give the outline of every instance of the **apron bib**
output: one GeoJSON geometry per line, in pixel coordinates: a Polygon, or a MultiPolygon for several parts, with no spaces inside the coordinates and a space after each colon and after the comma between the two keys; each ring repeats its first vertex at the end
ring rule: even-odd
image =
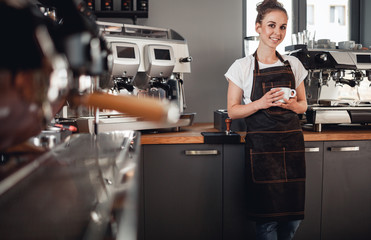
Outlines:
{"type": "MultiPolygon", "coordinates": [[[[297,220],[304,218],[305,180],[305,161],[304,142],[303,135],[299,119],[296,113],[279,107],[272,107],[268,109],[260,110],[252,115],[245,118],[247,129],[246,138],[245,136],[247,190],[248,208],[248,215],[252,220],[259,221],[297,220]]],[[[255,60],[254,78],[251,96],[252,101],[259,99],[273,87],[284,87],[295,88],[295,79],[288,61],[284,61],[277,51],[277,57],[286,65],[282,66],[272,67],[260,70],[256,54],[254,54],[255,60]]]]}

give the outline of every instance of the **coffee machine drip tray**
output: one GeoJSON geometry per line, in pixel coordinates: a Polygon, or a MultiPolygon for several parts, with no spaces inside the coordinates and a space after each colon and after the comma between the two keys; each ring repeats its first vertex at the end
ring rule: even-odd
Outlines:
{"type": "MultiPolygon", "coordinates": [[[[197,113],[184,113],[180,115],[179,120],[175,123],[159,123],[148,121],[141,120],[137,117],[121,116],[100,117],[97,130],[98,130],[98,133],[103,132],[108,132],[120,130],[143,130],[166,129],[174,129],[179,132],[180,127],[191,126],[193,123],[194,117],[197,113]]],[[[94,129],[95,121],[94,117],[81,117],[76,120],[78,126],[79,132],[94,133],[94,129]]]]}
{"type": "Polygon", "coordinates": [[[322,99],[318,101],[320,103],[312,106],[330,107],[371,107],[371,101],[363,101],[351,99],[332,100],[322,100],[322,99]]]}
{"type": "Polygon", "coordinates": [[[307,123],[313,124],[313,130],[318,132],[322,132],[322,124],[354,124],[369,125],[371,122],[371,104],[362,104],[355,106],[344,106],[340,105],[334,106],[310,105],[306,113],[307,123]]]}

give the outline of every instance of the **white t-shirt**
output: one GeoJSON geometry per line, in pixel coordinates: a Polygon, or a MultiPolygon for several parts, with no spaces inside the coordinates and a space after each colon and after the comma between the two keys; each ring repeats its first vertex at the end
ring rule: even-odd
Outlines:
{"type": "MultiPolygon", "coordinates": [[[[226,79],[231,81],[243,90],[244,103],[247,104],[251,102],[250,96],[251,94],[253,82],[253,76],[255,61],[253,55],[250,55],[243,58],[236,60],[230,67],[225,75],[226,79]]],[[[300,84],[307,76],[308,72],[297,58],[293,56],[282,55],[282,59],[290,61],[289,62],[295,78],[296,85],[296,89],[300,84]]],[[[270,67],[281,66],[285,65],[279,60],[273,64],[264,64],[259,61],[259,69],[264,69],[270,67]]]]}

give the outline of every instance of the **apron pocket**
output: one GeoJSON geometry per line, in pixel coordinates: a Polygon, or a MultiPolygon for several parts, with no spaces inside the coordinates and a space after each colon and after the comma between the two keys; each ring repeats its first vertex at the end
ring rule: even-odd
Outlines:
{"type": "Polygon", "coordinates": [[[287,177],[287,181],[304,181],[306,176],[305,168],[305,152],[303,151],[286,151],[285,153],[286,173],[287,177]]]}
{"type": "Polygon", "coordinates": [[[298,181],[305,181],[305,162],[303,157],[304,151],[285,151],[285,148],[281,149],[282,150],[271,152],[255,152],[251,149],[250,151],[251,173],[253,182],[258,183],[276,183],[298,181]]]}

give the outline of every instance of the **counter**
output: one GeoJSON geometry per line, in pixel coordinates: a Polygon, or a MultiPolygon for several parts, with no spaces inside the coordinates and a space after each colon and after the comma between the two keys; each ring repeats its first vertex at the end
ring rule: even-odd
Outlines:
{"type": "MultiPolygon", "coordinates": [[[[166,132],[151,134],[141,133],[143,173],[143,213],[140,223],[141,235],[149,239],[191,239],[195,240],[212,239],[220,240],[233,239],[254,239],[255,235],[254,225],[246,217],[246,203],[249,196],[245,192],[246,187],[245,148],[243,144],[203,144],[202,132],[218,132],[211,123],[199,123],[184,128],[179,132],[166,132]]],[[[367,240],[371,234],[371,211],[370,207],[371,195],[369,184],[371,180],[371,126],[325,126],[320,134],[308,129],[304,129],[306,170],[305,218],[295,236],[296,240],[330,239],[344,240],[353,239],[367,240]]],[[[242,141],[245,134],[240,132],[242,141]]]]}
{"type": "MultiPolygon", "coordinates": [[[[181,131],[177,132],[146,133],[142,133],[141,144],[190,144],[203,143],[204,141],[203,137],[200,132],[217,132],[212,123],[196,123],[191,126],[181,128],[181,131]]],[[[315,132],[311,130],[307,130],[304,128],[303,132],[305,141],[334,141],[367,140],[371,140],[371,126],[325,126],[322,132],[315,132]]],[[[241,142],[243,142],[244,134],[243,132],[239,132],[241,135],[241,142]]]]}

